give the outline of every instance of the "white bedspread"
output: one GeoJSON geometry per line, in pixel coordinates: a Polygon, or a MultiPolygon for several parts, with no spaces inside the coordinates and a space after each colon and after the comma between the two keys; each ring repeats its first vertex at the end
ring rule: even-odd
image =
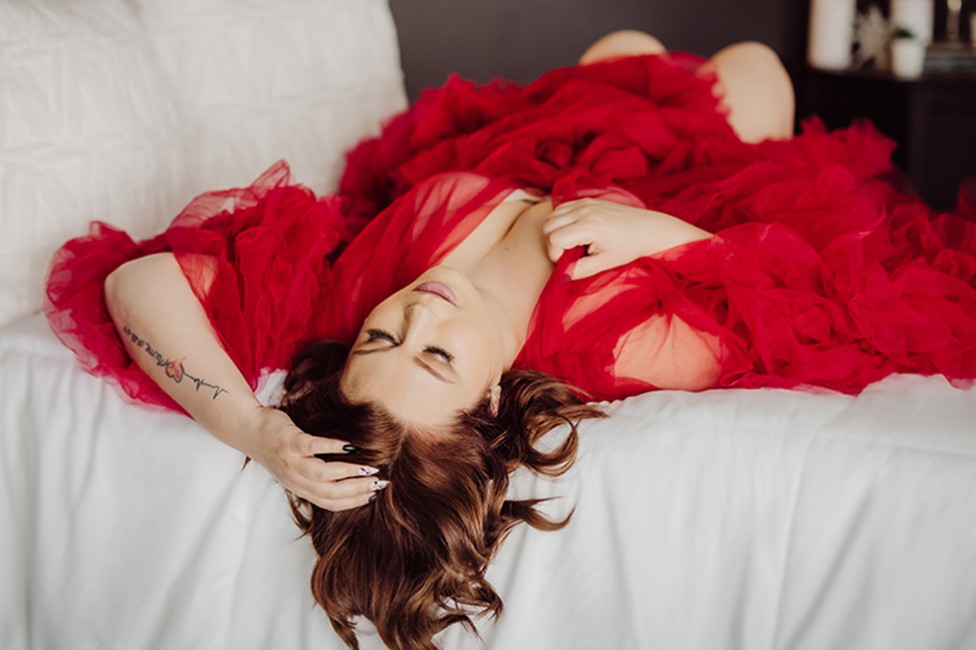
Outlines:
{"type": "MultiPolygon", "coordinates": [[[[572,524],[561,532],[541,533],[521,526],[505,543],[489,574],[507,604],[499,623],[482,622],[483,644],[496,649],[706,649],[743,648],[924,650],[976,647],[976,390],[954,390],[941,379],[901,376],[871,387],[859,397],[770,390],[654,393],[613,405],[611,419],[584,424],[577,468],[558,482],[521,476],[517,492],[563,495],[553,511],[577,506],[572,524]]],[[[37,316],[0,329],[0,648],[8,649],[342,649],[307,586],[314,557],[308,541],[298,538],[282,491],[257,464],[241,470],[242,457],[183,417],[132,408],[101,382],[82,373],[37,316]]],[[[478,648],[482,643],[457,627],[439,639],[445,648],[478,648]]],[[[382,647],[365,625],[364,648],[382,647]]]]}

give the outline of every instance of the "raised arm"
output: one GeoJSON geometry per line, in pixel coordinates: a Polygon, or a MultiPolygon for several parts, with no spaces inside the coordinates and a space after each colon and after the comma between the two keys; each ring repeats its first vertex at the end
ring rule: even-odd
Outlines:
{"type": "Polygon", "coordinates": [[[641,257],[651,256],[687,243],[710,238],[712,234],[665,213],[599,199],[585,198],[564,203],[554,210],[544,225],[549,257],[555,263],[564,251],[579,246],[587,246],[587,255],[579,260],[569,271],[573,280],[589,277],[603,271],[623,265],[641,257]]]}
{"type": "Polygon", "coordinates": [[[108,276],[105,285],[107,306],[129,354],[139,367],[198,422],[216,437],[264,466],[282,485],[293,493],[327,510],[342,510],[366,504],[379,484],[370,477],[376,470],[353,464],[321,461],[315,455],[344,453],[346,443],[340,440],[311,436],[298,429],[287,415],[277,409],[262,407],[244,377],[224,349],[174,256],[168,253],[147,256],[127,263],[108,276]]]}

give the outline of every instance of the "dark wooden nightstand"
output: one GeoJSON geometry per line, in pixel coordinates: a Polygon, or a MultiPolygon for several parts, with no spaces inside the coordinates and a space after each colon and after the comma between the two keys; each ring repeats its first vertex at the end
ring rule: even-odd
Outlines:
{"type": "Polygon", "coordinates": [[[918,79],[906,80],[896,78],[890,74],[873,71],[830,72],[806,68],[799,91],[799,117],[819,115],[830,129],[846,126],[855,118],[868,118],[884,133],[897,141],[895,161],[907,174],[917,192],[936,208],[948,208],[954,205],[959,182],[965,178],[976,176],[976,73],[939,74],[927,73],[918,79]]]}

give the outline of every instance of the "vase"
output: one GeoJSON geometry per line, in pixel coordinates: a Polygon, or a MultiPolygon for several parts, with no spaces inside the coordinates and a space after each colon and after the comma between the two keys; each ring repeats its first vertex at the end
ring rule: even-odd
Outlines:
{"type": "Polygon", "coordinates": [[[898,38],[892,41],[891,49],[892,59],[892,70],[897,77],[906,79],[915,78],[921,75],[924,67],[926,46],[924,42],[911,38],[898,38]]]}

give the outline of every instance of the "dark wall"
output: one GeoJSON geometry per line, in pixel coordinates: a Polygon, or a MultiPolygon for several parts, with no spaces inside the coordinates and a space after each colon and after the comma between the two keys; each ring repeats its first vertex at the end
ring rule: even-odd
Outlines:
{"type": "Polygon", "coordinates": [[[574,63],[587,46],[609,31],[627,28],[641,29],[655,35],[670,49],[686,50],[706,55],[740,40],[761,40],[775,49],[794,73],[802,63],[805,45],[805,29],[808,0],[389,0],[398,30],[408,92],[413,99],[421,88],[440,85],[451,71],[482,82],[497,76],[525,83],[550,69],[574,63]]]}

